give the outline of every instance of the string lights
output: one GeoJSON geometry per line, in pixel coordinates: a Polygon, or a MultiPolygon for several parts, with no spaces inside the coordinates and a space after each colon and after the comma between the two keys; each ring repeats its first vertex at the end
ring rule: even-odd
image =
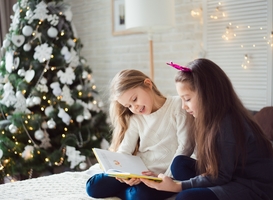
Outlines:
{"type": "Polygon", "coordinates": [[[211,19],[217,20],[223,18],[221,17],[226,17],[226,15],[224,11],[223,12],[223,7],[221,2],[218,2],[218,6],[215,8],[215,12],[211,15],[210,16],[211,19]]]}
{"type": "Polygon", "coordinates": [[[248,54],[245,54],[244,57],[243,61],[241,66],[242,66],[243,69],[245,69],[249,68],[250,62],[250,58],[248,54]]]}
{"type": "Polygon", "coordinates": [[[236,33],[234,33],[232,26],[232,25],[230,22],[229,24],[226,28],[225,32],[222,36],[223,39],[225,40],[229,40],[234,38],[235,36],[236,38],[236,33]]]}
{"type": "MultiPolygon", "coordinates": [[[[222,39],[228,42],[230,42],[235,39],[240,40],[240,38],[244,36],[243,34],[247,34],[249,33],[253,34],[258,33],[254,35],[260,35],[259,31],[262,31],[262,35],[267,34],[264,28],[255,24],[238,24],[231,22],[230,21],[226,27],[225,25],[225,30],[224,30],[222,35],[222,39]]],[[[214,11],[212,11],[212,14],[207,13],[211,20],[224,20],[223,18],[227,19],[227,15],[224,11],[224,7],[222,3],[218,1],[218,3],[215,7],[214,11]]],[[[252,44],[245,40],[242,40],[243,42],[246,41],[246,44],[242,43],[239,47],[243,49],[247,49],[247,51],[251,51],[250,49],[256,48],[264,44],[256,40],[252,40],[256,42],[252,44]]],[[[243,56],[243,60],[241,66],[244,70],[250,67],[250,55],[246,52],[243,56]]],[[[270,32],[269,36],[264,36],[262,37],[265,42],[271,47],[273,47],[273,31],[270,31],[270,32]]],[[[193,9],[191,12],[191,17],[195,17],[199,15],[198,11],[195,11],[198,9],[193,9]]],[[[233,45],[233,42],[229,44],[233,45]]]]}
{"type": "Polygon", "coordinates": [[[202,15],[202,8],[197,8],[192,10],[191,11],[191,16],[195,18],[203,16],[202,15]]]}

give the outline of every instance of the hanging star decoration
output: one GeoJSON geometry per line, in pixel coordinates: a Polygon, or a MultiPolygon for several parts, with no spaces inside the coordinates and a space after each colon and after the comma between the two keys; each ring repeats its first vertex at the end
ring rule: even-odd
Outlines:
{"type": "Polygon", "coordinates": [[[38,38],[40,43],[42,43],[41,39],[42,33],[38,31],[39,26],[38,25],[36,29],[33,33],[33,37],[34,36],[32,40],[33,41],[38,38]]]}

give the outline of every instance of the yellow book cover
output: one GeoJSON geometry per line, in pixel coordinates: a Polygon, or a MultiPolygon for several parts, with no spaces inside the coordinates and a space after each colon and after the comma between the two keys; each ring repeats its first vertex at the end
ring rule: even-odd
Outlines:
{"type": "Polygon", "coordinates": [[[161,181],[162,179],[157,177],[141,175],[143,171],[148,171],[148,170],[141,158],[138,156],[136,156],[125,154],[114,152],[107,150],[96,148],[92,148],[94,154],[102,169],[108,176],[122,178],[143,178],[150,179],[156,181],[161,181]]]}

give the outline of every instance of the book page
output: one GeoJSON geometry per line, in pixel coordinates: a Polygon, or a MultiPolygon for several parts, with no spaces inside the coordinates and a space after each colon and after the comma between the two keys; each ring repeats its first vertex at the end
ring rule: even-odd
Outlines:
{"type": "Polygon", "coordinates": [[[141,159],[140,157],[131,155],[123,154],[101,149],[93,148],[93,150],[96,156],[98,161],[102,166],[104,171],[108,173],[108,170],[115,170],[116,172],[134,174],[142,175],[143,170],[144,171],[148,171],[147,167],[145,165],[141,159]]]}
{"type": "Polygon", "coordinates": [[[102,167],[105,173],[107,173],[109,176],[123,178],[144,178],[153,180],[157,181],[161,181],[162,179],[155,177],[142,175],[143,170],[144,171],[148,171],[147,167],[145,165],[141,159],[140,157],[131,155],[123,154],[102,149],[94,148],[93,147],[93,151],[98,161],[102,167]]]}

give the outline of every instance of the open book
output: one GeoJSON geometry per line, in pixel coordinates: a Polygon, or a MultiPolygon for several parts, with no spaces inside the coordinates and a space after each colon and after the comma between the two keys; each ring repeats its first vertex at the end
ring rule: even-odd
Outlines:
{"type": "Polygon", "coordinates": [[[119,153],[97,148],[94,148],[92,149],[101,167],[105,173],[109,176],[127,179],[130,178],[143,178],[150,179],[156,181],[161,181],[162,179],[157,177],[141,175],[143,171],[148,171],[148,170],[141,158],[137,156],[130,155],[119,153]]]}

